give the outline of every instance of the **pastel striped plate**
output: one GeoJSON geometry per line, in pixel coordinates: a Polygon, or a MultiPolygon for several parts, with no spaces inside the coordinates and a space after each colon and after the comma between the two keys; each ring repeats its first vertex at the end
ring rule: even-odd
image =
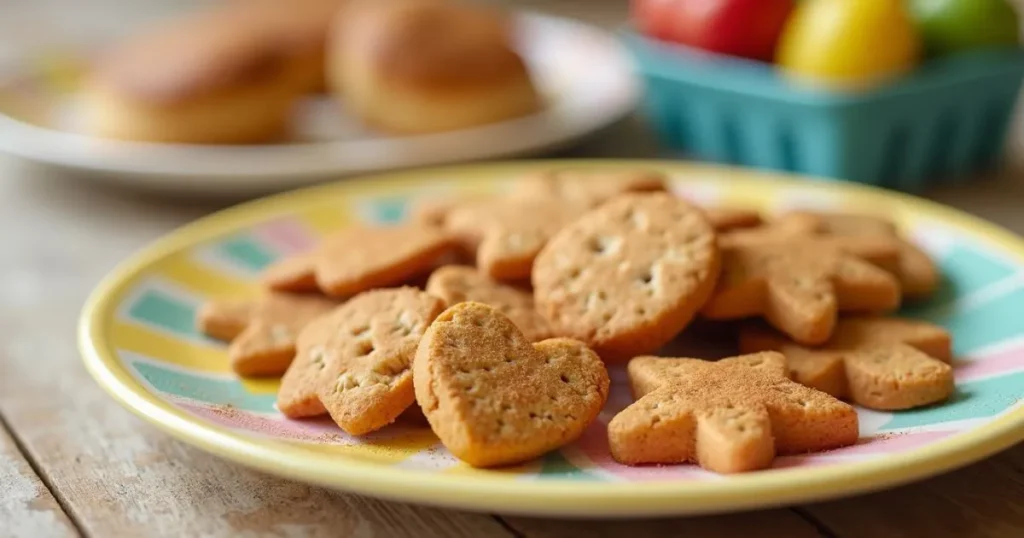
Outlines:
{"type": "Polygon", "coordinates": [[[99,384],[128,409],[180,439],[225,458],[292,479],[387,498],[469,509],[509,513],[603,517],[706,513],[824,499],[893,486],[965,465],[1024,439],[1024,306],[1024,242],[1013,234],[965,214],[923,200],[861,186],[810,181],[727,168],[654,161],[565,161],[481,165],[399,173],[301,190],[250,203],[207,217],[176,231],[125,262],[96,289],[81,317],[80,346],[86,365],[99,384]],[[678,194],[709,204],[739,204],[769,211],[795,206],[889,213],[940,263],[946,282],[931,302],[905,310],[903,314],[945,325],[955,336],[957,393],[944,405],[893,414],[860,409],[861,439],[855,446],[819,454],[779,457],[771,470],[732,476],[715,475],[690,465],[629,467],[617,464],[609,457],[604,425],[628,400],[622,369],[612,369],[613,398],[598,421],[576,443],[521,466],[497,470],[474,470],[454,459],[427,428],[395,427],[361,439],[347,436],[327,420],[287,420],[274,408],[276,380],[241,380],[230,373],[223,344],[195,332],[195,310],[207,298],[257,293],[257,274],[276,259],[309,249],[323,233],[357,223],[391,223],[403,220],[416,198],[497,191],[521,173],[552,166],[615,168],[645,166],[669,172],[678,194]]]}

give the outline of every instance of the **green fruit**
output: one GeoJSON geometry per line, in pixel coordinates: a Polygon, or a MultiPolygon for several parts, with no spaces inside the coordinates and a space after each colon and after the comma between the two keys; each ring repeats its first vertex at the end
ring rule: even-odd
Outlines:
{"type": "Polygon", "coordinates": [[[943,55],[983,48],[1008,47],[1016,46],[1019,41],[1019,19],[1014,7],[1005,0],[910,0],[911,8],[927,51],[934,55],[943,55]]]}

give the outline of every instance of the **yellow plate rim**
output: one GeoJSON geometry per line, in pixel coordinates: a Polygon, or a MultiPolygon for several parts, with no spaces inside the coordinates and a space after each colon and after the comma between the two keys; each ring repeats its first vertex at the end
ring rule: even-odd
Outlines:
{"type": "Polygon", "coordinates": [[[131,412],[177,438],[223,458],[279,476],[376,497],[477,511],[581,517],[622,517],[701,514],[823,500],[895,486],[967,465],[1024,440],[1024,406],[1019,405],[988,423],[924,447],[881,458],[822,467],[784,469],[730,476],[722,480],[645,482],[639,483],[517,480],[502,476],[491,476],[427,473],[340,455],[317,453],[294,444],[255,438],[193,418],[143,388],[121,365],[106,334],[122,295],[151,264],[169,254],[304,205],[361,191],[360,187],[398,187],[425,177],[451,177],[518,172],[553,167],[657,168],[667,172],[729,176],[730,187],[769,192],[784,188],[831,191],[843,197],[882,198],[901,204],[913,212],[940,217],[943,222],[985,237],[988,242],[1024,262],[1024,242],[1011,232],[960,211],[922,199],[869,186],[843,183],[810,182],[787,175],[671,161],[645,160],[590,160],[525,161],[414,170],[314,186],[247,202],[194,221],[162,237],[118,265],[89,296],[80,318],[78,330],[79,348],[88,371],[104,390],[131,412]]]}

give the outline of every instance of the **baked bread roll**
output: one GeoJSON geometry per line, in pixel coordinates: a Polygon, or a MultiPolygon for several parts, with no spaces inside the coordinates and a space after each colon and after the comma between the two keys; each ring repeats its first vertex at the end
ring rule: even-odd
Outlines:
{"type": "Polygon", "coordinates": [[[347,110],[368,125],[392,133],[424,133],[452,130],[490,123],[531,114],[540,108],[541,101],[522,59],[511,47],[511,23],[498,12],[482,7],[463,5],[434,0],[367,0],[353,3],[339,13],[331,30],[327,53],[328,83],[332,92],[345,101],[347,110]]]}
{"type": "Polygon", "coordinates": [[[280,137],[286,132],[293,104],[299,94],[287,56],[260,25],[247,23],[229,9],[203,13],[169,23],[127,40],[101,60],[85,83],[82,94],[85,131],[93,136],[139,141],[194,143],[240,143],[264,141],[280,137]]]}
{"type": "Polygon", "coordinates": [[[267,38],[276,42],[290,64],[290,74],[299,90],[322,93],[326,88],[325,73],[325,51],[328,32],[333,18],[344,4],[344,0],[244,0],[235,5],[241,16],[249,17],[267,33],[267,38]]]}

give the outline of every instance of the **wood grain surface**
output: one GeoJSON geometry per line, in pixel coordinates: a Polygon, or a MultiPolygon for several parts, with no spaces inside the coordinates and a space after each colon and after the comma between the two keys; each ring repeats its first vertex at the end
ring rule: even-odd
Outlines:
{"type": "MultiPolygon", "coordinates": [[[[733,515],[626,522],[596,522],[504,517],[419,507],[339,493],[271,477],[220,460],[174,440],[129,414],[99,389],[83,369],[75,345],[75,322],[86,295],[104,274],[133,251],[170,230],[228,203],[172,200],[99,186],[69,174],[31,167],[0,156],[0,526],[0,538],[64,536],[281,536],[538,538],[663,536],[724,537],[738,536],[827,537],[1024,537],[1024,445],[947,475],[889,491],[826,503],[733,515]]],[[[1024,174],[1008,170],[983,181],[935,190],[928,196],[1024,233],[1024,174]]],[[[630,120],[573,149],[567,156],[646,157],[657,154],[649,136],[630,120]]],[[[625,2],[524,0],[516,3],[573,15],[608,26],[622,19],[625,2]]]]}
{"type": "Polygon", "coordinates": [[[0,423],[0,534],[5,533],[21,536],[35,536],[40,538],[73,536],[77,534],[71,523],[50,492],[31,468],[4,427],[0,423]]]}

